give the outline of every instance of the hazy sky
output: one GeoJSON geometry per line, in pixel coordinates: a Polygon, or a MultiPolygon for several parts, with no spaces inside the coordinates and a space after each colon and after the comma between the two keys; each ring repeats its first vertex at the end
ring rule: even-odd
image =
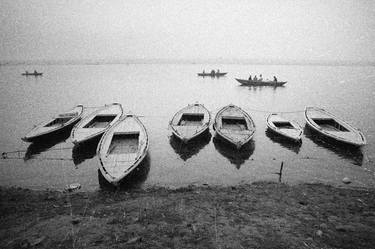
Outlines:
{"type": "Polygon", "coordinates": [[[375,60],[375,1],[355,0],[351,1],[339,0],[292,1],[282,0],[220,0],[216,1],[174,0],[157,1],[129,0],[89,0],[85,1],[73,0],[0,0],[0,20],[1,24],[0,41],[0,60],[60,59],[137,58],[165,58],[192,59],[201,58],[278,59],[311,60],[375,60]]]}

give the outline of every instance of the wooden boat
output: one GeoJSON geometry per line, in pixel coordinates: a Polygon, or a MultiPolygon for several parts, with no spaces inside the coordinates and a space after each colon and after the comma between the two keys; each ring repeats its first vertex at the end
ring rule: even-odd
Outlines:
{"type": "Polygon", "coordinates": [[[140,120],[134,115],[128,114],[123,117],[105,132],[100,141],[97,148],[97,152],[100,163],[100,169],[101,173],[108,182],[114,185],[118,185],[120,181],[139,165],[145,157],[148,151],[149,143],[148,135],[146,129],[140,120]]]}
{"type": "Polygon", "coordinates": [[[320,108],[314,107],[306,107],[304,113],[306,121],[308,126],[318,133],[333,140],[358,147],[366,144],[366,140],[362,132],[352,126],[346,122],[342,120],[325,110],[320,108]]]}
{"type": "Polygon", "coordinates": [[[215,72],[214,74],[212,73],[197,73],[198,76],[203,76],[203,77],[207,76],[214,77],[219,77],[224,76],[228,73],[227,72],[219,73],[215,72]]]}
{"type": "Polygon", "coordinates": [[[173,134],[184,142],[186,143],[190,140],[198,136],[208,130],[211,118],[210,112],[201,104],[196,103],[196,104],[189,105],[183,108],[176,113],[173,117],[169,124],[173,134]]]}
{"type": "Polygon", "coordinates": [[[224,107],[216,114],[213,127],[216,132],[216,134],[225,140],[234,145],[239,149],[245,144],[251,140],[255,132],[255,124],[250,115],[239,107],[231,104],[224,107]]]}
{"type": "Polygon", "coordinates": [[[302,127],[301,127],[295,122],[286,119],[280,115],[278,114],[273,113],[268,116],[266,120],[268,128],[272,131],[280,135],[292,140],[296,142],[301,142],[301,137],[303,132],[302,127]]]}
{"type": "Polygon", "coordinates": [[[78,144],[92,139],[103,134],[106,130],[120,118],[123,113],[122,105],[114,102],[113,104],[107,105],[97,110],[85,117],[78,123],[73,127],[71,134],[71,138],[73,143],[78,144]]]}
{"type": "Polygon", "coordinates": [[[53,117],[43,122],[36,126],[23,137],[22,140],[28,142],[32,142],[44,139],[54,134],[65,131],[72,127],[74,124],[80,120],[83,112],[83,105],[77,105],[77,106],[65,112],[60,113],[53,117]]]}
{"type": "Polygon", "coordinates": [[[235,78],[241,85],[252,86],[274,86],[274,87],[278,86],[282,86],[288,82],[285,81],[265,81],[255,80],[257,81],[251,80],[239,79],[235,78]]]}
{"type": "Polygon", "coordinates": [[[22,73],[21,75],[26,76],[42,76],[43,74],[44,73],[32,72],[34,73],[24,72],[26,73],[22,73]]]}

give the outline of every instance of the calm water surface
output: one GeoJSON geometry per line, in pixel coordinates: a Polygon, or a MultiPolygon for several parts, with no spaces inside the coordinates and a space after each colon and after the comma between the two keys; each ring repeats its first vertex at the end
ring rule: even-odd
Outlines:
{"type": "Polygon", "coordinates": [[[350,177],[356,186],[375,187],[374,163],[375,153],[375,101],[375,67],[321,66],[215,65],[184,64],[180,65],[156,64],[116,65],[62,65],[6,66],[0,67],[0,140],[0,152],[8,152],[9,159],[0,159],[0,184],[4,186],[13,185],[38,189],[46,188],[61,189],[67,184],[79,182],[86,191],[100,189],[100,179],[98,175],[98,160],[95,155],[96,143],[74,148],[67,134],[44,144],[28,144],[20,139],[36,124],[53,115],[79,104],[87,105],[86,113],[93,111],[94,107],[115,102],[121,103],[124,109],[141,116],[150,136],[150,147],[147,159],[129,180],[134,186],[165,186],[174,187],[205,183],[219,185],[229,185],[264,180],[279,181],[280,162],[284,162],[281,181],[290,183],[309,182],[320,182],[340,184],[343,177],[350,177]],[[252,142],[239,152],[216,140],[211,126],[211,134],[185,147],[171,135],[168,124],[174,113],[188,104],[195,102],[203,103],[214,115],[222,106],[232,103],[240,106],[253,117],[257,130],[252,142]],[[306,106],[320,106],[343,118],[363,131],[369,143],[362,149],[352,149],[328,143],[305,129],[302,145],[293,145],[266,131],[265,118],[271,112],[292,112],[283,114],[305,127],[302,109],[306,106]],[[238,84],[233,78],[247,78],[250,72],[260,74],[265,78],[272,78],[274,74],[281,80],[287,80],[285,87],[245,87],[238,84]],[[229,73],[223,78],[197,77],[197,72],[218,68],[229,73]],[[45,73],[42,77],[25,77],[20,74],[26,70],[31,71],[35,69],[45,73]]]}

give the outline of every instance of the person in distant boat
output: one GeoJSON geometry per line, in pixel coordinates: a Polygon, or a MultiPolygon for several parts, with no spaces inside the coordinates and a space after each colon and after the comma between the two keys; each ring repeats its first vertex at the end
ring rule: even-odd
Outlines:
{"type": "Polygon", "coordinates": [[[211,75],[215,75],[215,70],[211,70],[211,75]]]}
{"type": "Polygon", "coordinates": [[[255,81],[257,81],[258,80],[256,74],[253,79],[255,81]]]}
{"type": "Polygon", "coordinates": [[[217,70],[217,74],[221,73],[220,72],[218,68],[217,70]]]}
{"type": "Polygon", "coordinates": [[[274,75],[274,81],[277,82],[277,79],[274,75]]]}
{"type": "Polygon", "coordinates": [[[34,74],[37,74],[37,72],[38,71],[34,70],[34,74]]]}
{"type": "Polygon", "coordinates": [[[249,81],[253,81],[252,80],[251,73],[248,79],[249,81]]]}
{"type": "Polygon", "coordinates": [[[263,80],[262,75],[263,74],[260,74],[259,79],[259,81],[262,81],[263,80]]]}
{"type": "Polygon", "coordinates": [[[29,74],[27,70],[26,71],[26,72],[24,73],[29,74]]]}
{"type": "Polygon", "coordinates": [[[205,70],[203,70],[203,74],[205,74],[205,70]]]}

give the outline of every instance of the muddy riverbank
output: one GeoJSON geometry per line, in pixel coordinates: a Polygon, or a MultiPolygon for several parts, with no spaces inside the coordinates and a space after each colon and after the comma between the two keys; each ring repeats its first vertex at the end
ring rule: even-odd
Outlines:
{"type": "Polygon", "coordinates": [[[1,201],[0,210],[0,248],[7,248],[372,248],[375,244],[375,189],[359,189],[341,188],[320,184],[303,184],[292,186],[278,183],[260,182],[254,184],[229,187],[195,186],[173,190],[162,188],[126,191],[111,191],[105,190],[94,192],[63,193],[54,191],[37,191],[19,188],[0,188],[1,201]]]}

